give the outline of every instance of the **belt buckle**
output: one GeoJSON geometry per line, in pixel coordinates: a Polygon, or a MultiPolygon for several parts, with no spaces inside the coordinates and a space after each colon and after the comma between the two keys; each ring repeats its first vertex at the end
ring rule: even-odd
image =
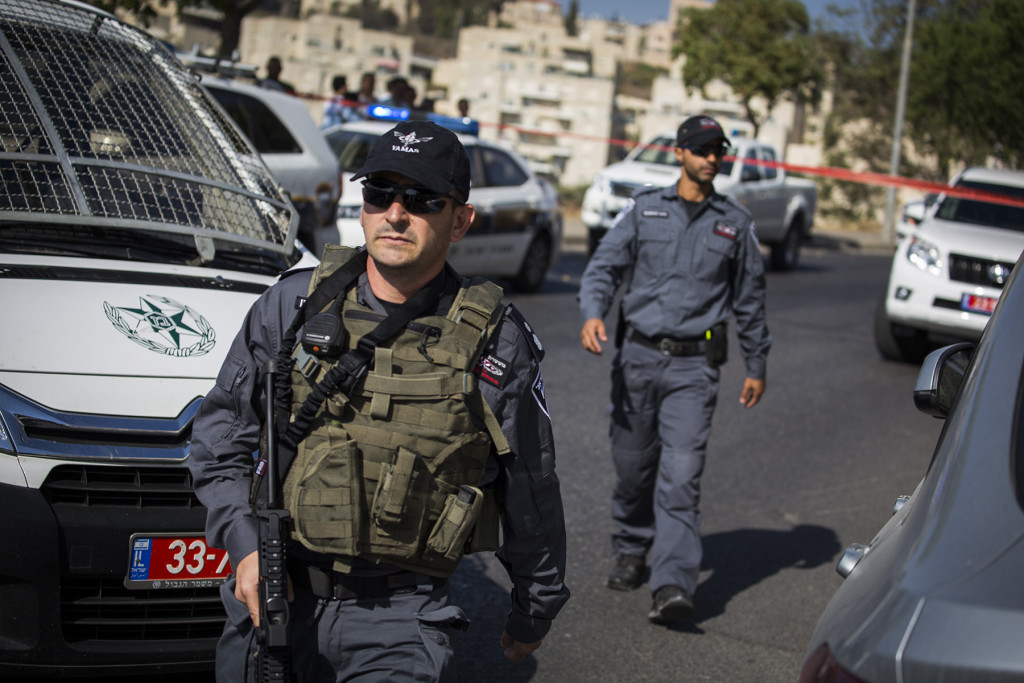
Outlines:
{"type": "Polygon", "coordinates": [[[657,348],[663,355],[668,356],[672,355],[673,344],[672,340],[666,338],[662,338],[657,344],[657,348]]]}

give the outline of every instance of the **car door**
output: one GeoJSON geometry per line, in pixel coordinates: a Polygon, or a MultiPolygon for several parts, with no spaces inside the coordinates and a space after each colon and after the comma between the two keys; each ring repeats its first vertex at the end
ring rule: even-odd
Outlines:
{"type": "Polygon", "coordinates": [[[494,146],[476,143],[467,143],[467,151],[470,156],[472,172],[471,202],[476,209],[476,217],[465,239],[454,245],[450,255],[453,264],[462,274],[485,273],[497,276],[510,276],[517,273],[532,236],[543,199],[541,189],[528,170],[506,151],[494,146]]]}

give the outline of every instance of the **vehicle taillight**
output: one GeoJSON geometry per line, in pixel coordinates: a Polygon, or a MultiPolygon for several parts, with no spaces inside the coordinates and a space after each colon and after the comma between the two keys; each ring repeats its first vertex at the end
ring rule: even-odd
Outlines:
{"type": "Polygon", "coordinates": [[[844,670],[835,659],[826,643],[824,643],[807,658],[801,671],[799,683],[866,683],[865,681],[844,670]]]}

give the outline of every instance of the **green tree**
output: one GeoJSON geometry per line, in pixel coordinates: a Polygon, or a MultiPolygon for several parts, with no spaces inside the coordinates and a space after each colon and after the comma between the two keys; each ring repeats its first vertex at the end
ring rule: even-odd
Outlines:
{"type": "Polygon", "coordinates": [[[565,27],[567,35],[572,36],[578,35],[579,5],[578,0],[571,0],[565,17],[565,27]]]}
{"type": "Polygon", "coordinates": [[[936,7],[928,7],[915,25],[913,50],[906,111],[908,133],[917,151],[931,154],[943,179],[948,179],[959,165],[984,165],[991,156],[1014,168],[1024,162],[1024,51],[1024,4],[1017,0],[949,0],[936,7]]]}
{"type": "MultiPolygon", "coordinates": [[[[1019,84],[1024,81],[1024,5],[1017,0],[917,0],[904,126],[904,137],[899,174],[945,183],[961,165],[985,165],[992,158],[1011,168],[1024,164],[1024,91],[1019,84]]],[[[867,163],[870,171],[888,173],[902,48],[906,27],[907,0],[870,0],[860,31],[819,26],[818,39],[833,68],[834,109],[827,127],[826,150],[832,155],[826,163],[846,166],[836,150],[867,163]]],[[[834,26],[850,26],[840,11],[830,10],[834,26]]]]}
{"type": "Polygon", "coordinates": [[[673,49],[673,56],[686,55],[683,76],[686,87],[704,92],[708,83],[717,79],[729,85],[739,98],[756,135],[769,112],[782,98],[789,98],[797,102],[816,103],[820,97],[823,74],[816,51],[816,44],[810,37],[808,13],[800,0],[718,0],[708,8],[687,8],[681,12],[678,26],[679,38],[673,49]],[[764,99],[765,109],[759,110],[752,105],[756,98],[764,99]]]}

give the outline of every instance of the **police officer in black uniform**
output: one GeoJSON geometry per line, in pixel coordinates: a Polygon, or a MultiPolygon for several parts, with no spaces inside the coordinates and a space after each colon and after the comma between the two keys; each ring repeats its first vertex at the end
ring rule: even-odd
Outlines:
{"type": "Polygon", "coordinates": [[[763,263],[750,214],[731,198],[716,193],[711,182],[720,169],[728,142],[720,125],[708,116],[693,116],[679,126],[675,151],[682,173],[676,185],[637,191],[600,243],[582,276],[579,301],[583,322],[581,337],[584,349],[599,355],[608,339],[604,321],[619,285],[624,285],[617,333],[621,344],[612,368],[611,447],[616,474],[613,495],[613,518],[618,527],[611,540],[616,558],[606,586],[616,590],[633,590],[642,584],[650,552],[650,587],[653,599],[649,619],[654,623],[669,624],[691,616],[702,554],[699,532],[700,482],[719,384],[719,367],[726,358],[726,320],[734,314],[747,375],[739,401],[749,409],[763,396],[770,337],[765,320],[765,288],[763,263]]]}
{"type": "MultiPolygon", "coordinates": [[[[478,316],[490,337],[474,332],[465,339],[485,338],[475,366],[448,392],[478,408],[471,416],[479,433],[490,433],[503,447],[483,445],[482,476],[453,490],[491,492],[500,510],[502,541],[497,554],[512,580],[511,605],[500,641],[505,657],[519,662],[539,647],[570,592],[564,584],[566,549],[564,523],[552,434],[539,365],[544,348],[515,307],[498,304],[492,317],[478,316]]],[[[359,549],[349,558],[313,550],[293,540],[289,549],[289,588],[294,593],[290,622],[293,665],[301,680],[456,681],[449,631],[468,625],[464,612],[450,601],[446,569],[417,569],[423,550],[413,541],[401,568],[362,542],[376,512],[354,506],[353,519],[362,519],[359,549]]],[[[197,496],[208,509],[207,534],[211,544],[228,549],[235,576],[221,590],[229,618],[217,650],[217,680],[227,683],[253,679],[253,626],[259,615],[257,541],[258,525],[250,504],[250,488],[267,398],[260,373],[268,360],[282,354],[282,339],[320,271],[288,272],[254,304],[230,350],[215,385],[204,400],[194,426],[190,463],[197,496]]],[[[402,122],[377,140],[358,176],[366,176],[361,221],[366,239],[365,271],[337,300],[345,299],[347,329],[349,308],[358,309],[363,317],[385,318],[427,286],[438,290],[419,318],[442,320],[471,292],[497,286],[461,279],[445,261],[449,245],[463,237],[473,220],[468,157],[456,135],[428,121],[402,122]]],[[[366,415],[360,429],[386,440],[393,430],[399,443],[412,443],[409,413],[428,415],[430,406],[391,397],[380,406],[366,398],[366,377],[356,382],[348,397],[329,397],[332,414],[318,413],[316,430],[352,427],[348,406],[361,405],[366,415]],[[388,419],[398,410],[406,411],[403,424],[388,419]]],[[[408,350],[414,364],[443,363],[464,344],[446,347],[423,326],[422,339],[408,350]]],[[[405,482],[429,480],[422,455],[412,455],[405,482]]],[[[386,466],[399,479],[398,465],[370,463],[362,444],[355,440],[365,476],[386,466]]],[[[400,511],[423,502],[411,494],[406,501],[395,495],[387,503],[400,511]]],[[[405,378],[396,375],[375,377],[382,388],[405,378]]],[[[376,364],[393,353],[384,342],[377,349],[376,364]]],[[[383,369],[371,365],[368,378],[383,369]]]]}

